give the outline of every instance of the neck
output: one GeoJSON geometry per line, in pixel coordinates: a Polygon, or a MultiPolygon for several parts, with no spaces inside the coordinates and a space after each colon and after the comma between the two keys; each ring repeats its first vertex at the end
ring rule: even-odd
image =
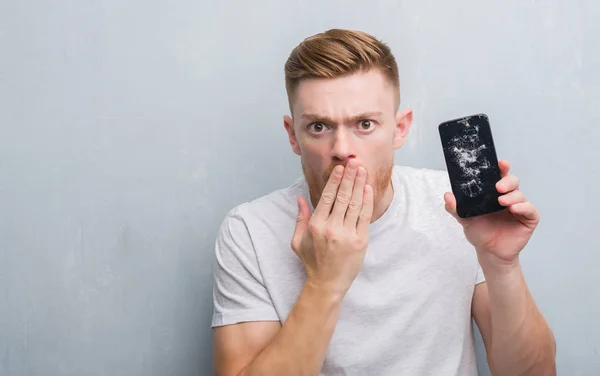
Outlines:
{"type": "Polygon", "coordinates": [[[377,200],[374,204],[373,213],[372,217],[371,222],[372,223],[379,219],[387,210],[390,206],[392,202],[394,195],[394,191],[393,186],[390,179],[390,182],[384,191],[380,193],[380,195],[377,200]]]}

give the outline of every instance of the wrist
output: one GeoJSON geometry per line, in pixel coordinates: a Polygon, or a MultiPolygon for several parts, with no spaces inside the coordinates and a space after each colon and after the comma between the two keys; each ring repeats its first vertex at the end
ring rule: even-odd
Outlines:
{"type": "Polygon", "coordinates": [[[488,275],[493,275],[499,277],[514,275],[516,273],[520,273],[521,271],[520,261],[517,254],[514,258],[508,259],[504,259],[497,256],[493,254],[485,252],[477,252],[478,258],[479,263],[487,279],[488,275]]]}
{"type": "Polygon", "coordinates": [[[303,289],[309,299],[326,305],[334,305],[341,304],[341,303],[346,293],[334,288],[329,287],[324,284],[317,281],[312,280],[308,279],[305,283],[303,289]]]}

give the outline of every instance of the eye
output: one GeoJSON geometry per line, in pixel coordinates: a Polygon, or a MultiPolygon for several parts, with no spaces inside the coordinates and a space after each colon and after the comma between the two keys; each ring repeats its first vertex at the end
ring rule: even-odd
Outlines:
{"type": "Polygon", "coordinates": [[[320,133],[326,130],[327,130],[328,127],[325,124],[317,122],[309,125],[309,130],[314,133],[320,133]]]}
{"type": "Polygon", "coordinates": [[[376,125],[370,120],[362,120],[359,125],[360,129],[363,130],[370,130],[376,125]]]}

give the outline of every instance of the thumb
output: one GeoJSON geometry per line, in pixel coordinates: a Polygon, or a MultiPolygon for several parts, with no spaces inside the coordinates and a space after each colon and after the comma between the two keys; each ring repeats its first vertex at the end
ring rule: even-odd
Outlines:
{"type": "Polygon", "coordinates": [[[445,209],[448,213],[454,216],[456,216],[456,200],[453,194],[447,191],[444,195],[445,209]]]}
{"type": "Polygon", "coordinates": [[[298,212],[295,229],[292,240],[292,247],[296,251],[298,248],[308,225],[309,220],[311,217],[310,209],[307,202],[305,198],[299,197],[297,201],[298,207],[298,212]]]}
{"type": "Polygon", "coordinates": [[[457,204],[456,199],[453,193],[447,191],[444,195],[445,206],[445,210],[455,218],[459,223],[464,224],[465,220],[459,217],[457,213],[457,204]]]}

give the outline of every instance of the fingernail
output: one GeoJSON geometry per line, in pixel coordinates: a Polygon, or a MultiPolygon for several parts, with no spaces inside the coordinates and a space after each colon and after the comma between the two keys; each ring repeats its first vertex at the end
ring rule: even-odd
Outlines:
{"type": "Polygon", "coordinates": [[[357,175],[361,177],[362,177],[366,174],[366,170],[362,167],[361,166],[358,170],[358,171],[357,175]]]}

